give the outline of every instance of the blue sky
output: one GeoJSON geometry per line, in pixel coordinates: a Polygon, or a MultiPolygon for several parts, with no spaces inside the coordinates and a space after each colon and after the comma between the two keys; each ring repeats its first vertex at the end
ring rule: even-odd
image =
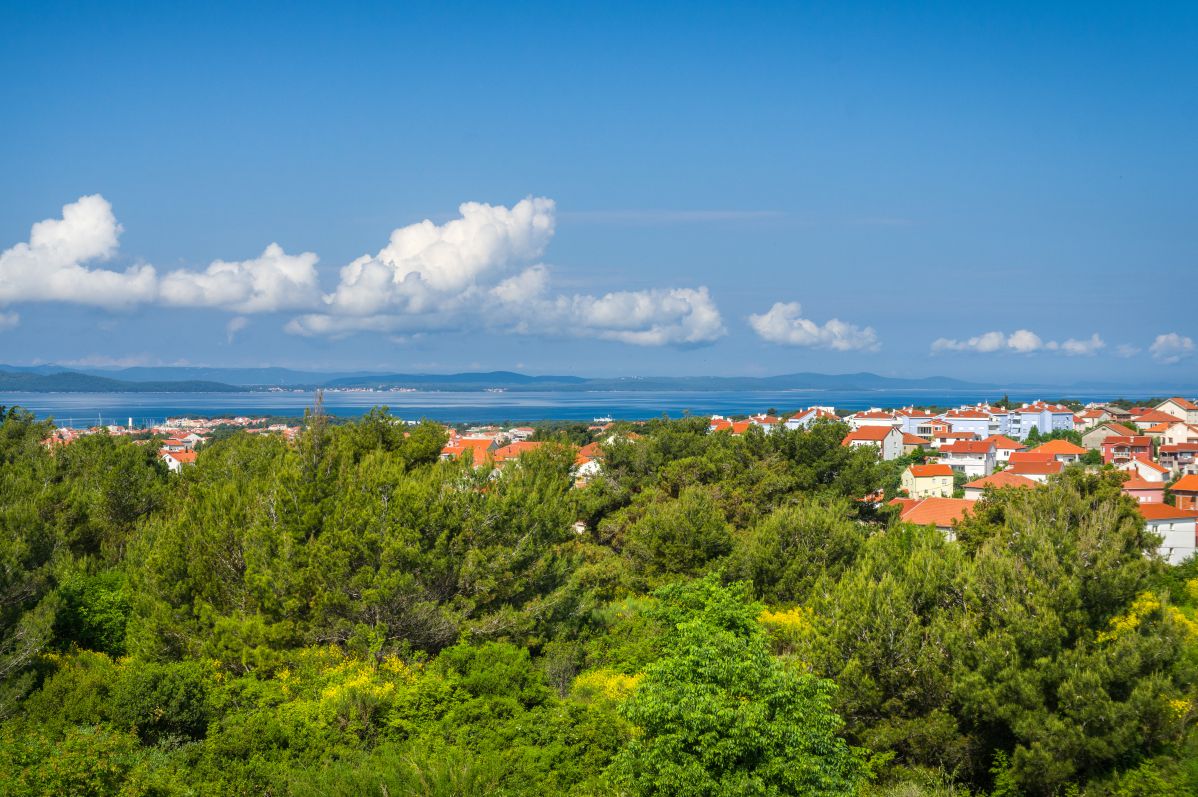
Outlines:
{"type": "Polygon", "coordinates": [[[8,112],[0,132],[0,362],[238,365],[445,371],[487,369],[586,374],[766,374],[807,370],[998,379],[1196,381],[1198,238],[1193,196],[1198,177],[1198,10],[1194,4],[701,4],[336,4],[179,5],[4,3],[0,8],[0,103],[8,112]]]}

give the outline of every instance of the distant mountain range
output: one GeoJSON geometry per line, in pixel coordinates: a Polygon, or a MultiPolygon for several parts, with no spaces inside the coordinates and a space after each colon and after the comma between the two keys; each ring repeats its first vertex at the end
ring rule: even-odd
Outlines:
{"type": "MultiPolygon", "coordinates": [[[[52,365],[26,366],[0,365],[0,391],[57,392],[233,392],[274,388],[387,389],[404,388],[418,390],[466,392],[489,390],[578,392],[583,391],[771,391],[789,390],[848,391],[926,390],[931,391],[1029,389],[1044,390],[1046,396],[1081,388],[1127,389],[1130,394],[1163,393],[1161,386],[1113,385],[1090,382],[1068,386],[1022,385],[971,382],[947,377],[901,378],[881,376],[873,373],[827,374],[806,372],[763,377],[640,377],[594,378],[560,375],[535,376],[506,371],[430,374],[351,372],[308,372],[282,368],[138,367],[118,369],[68,368],[52,365]]],[[[1197,386],[1173,386],[1189,393],[1197,386]]]]}

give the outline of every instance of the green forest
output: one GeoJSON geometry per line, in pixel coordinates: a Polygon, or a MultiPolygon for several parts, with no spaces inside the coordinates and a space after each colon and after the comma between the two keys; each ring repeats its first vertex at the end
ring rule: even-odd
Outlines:
{"type": "Polygon", "coordinates": [[[231,434],[202,448],[195,465],[169,474],[151,446],[100,433],[48,449],[49,424],[18,408],[5,408],[0,429],[0,795],[27,795],[855,795],[898,797],[986,795],[1169,795],[1198,793],[1198,567],[1163,563],[1118,475],[1072,467],[1042,490],[997,490],[981,501],[950,540],[934,528],[901,525],[893,509],[860,499],[878,491],[893,496],[904,461],[880,463],[872,449],[841,447],[844,425],[825,421],[808,430],[709,434],[707,418],[665,419],[601,434],[604,474],[580,488],[571,474],[580,433],[542,434],[557,439],[497,471],[439,458],[446,432],[435,424],[400,425],[383,409],[342,425],[313,414],[295,443],[268,434],[231,434]]]}

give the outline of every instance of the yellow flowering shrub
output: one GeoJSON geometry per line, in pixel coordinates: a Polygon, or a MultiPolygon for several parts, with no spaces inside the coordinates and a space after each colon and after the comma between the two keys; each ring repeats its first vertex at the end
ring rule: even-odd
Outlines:
{"type": "Polygon", "coordinates": [[[583,673],[576,678],[571,690],[571,695],[576,699],[586,703],[604,702],[617,703],[626,699],[636,688],[642,678],[642,674],[629,675],[608,669],[597,669],[583,673]]]}

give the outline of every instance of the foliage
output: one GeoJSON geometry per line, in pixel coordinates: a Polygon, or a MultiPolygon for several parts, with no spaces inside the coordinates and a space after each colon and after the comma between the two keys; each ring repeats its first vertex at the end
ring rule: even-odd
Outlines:
{"type": "Polygon", "coordinates": [[[232,433],[206,444],[195,466],[169,476],[148,445],[97,433],[67,445],[42,445],[51,428],[18,408],[0,409],[0,793],[7,794],[712,794],[1160,794],[1193,793],[1198,785],[1198,561],[1168,567],[1113,472],[1070,469],[1041,490],[993,490],[948,539],[932,528],[910,528],[861,497],[893,491],[907,459],[882,463],[871,449],[841,447],[844,424],[818,421],[808,430],[712,434],[702,417],[616,425],[603,437],[602,475],[575,488],[575,444],[591,441],[590,430],[566,423],[537,429],[546,445],[496,470],[440,459],[444,429],[399,423],[383,408],[344,424],[314,411],[295,443],[269,434],[232,433]]]}

